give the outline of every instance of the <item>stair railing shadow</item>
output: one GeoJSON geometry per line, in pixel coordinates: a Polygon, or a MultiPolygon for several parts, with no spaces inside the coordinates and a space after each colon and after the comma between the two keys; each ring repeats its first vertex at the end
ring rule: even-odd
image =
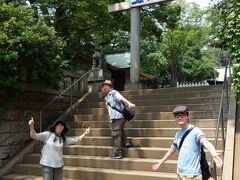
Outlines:
{"type": "Polygon", "coordinates": [[[144,154],[144,150],[143,150],[141,145],[139,144],[133,144],[132,140],[130,139],[129,138],[130,147],[128,148],[124,148],[124,156],[127,156],[129,148],[130,149],[134,149],[136,153],[138,159],[139,158],[145,158],[144,154]]]}

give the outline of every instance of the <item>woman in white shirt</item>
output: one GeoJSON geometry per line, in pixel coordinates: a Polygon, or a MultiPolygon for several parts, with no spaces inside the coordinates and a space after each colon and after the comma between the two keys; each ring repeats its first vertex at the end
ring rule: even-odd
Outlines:
{"type": "Polygon", "coordinates": [[[67,137],[66,138],[65,133],[69,131],[69,129],[62,118],[57,119],[52,125],[50,128],[50,131],[45,131],[41,133],[36,133],[35,129],[34,128],[34,122],[33,118],[29,121],[30,131],[30,135],[32,139],[38,140],[44,142],[44,145],[41,152],[41,157],[40,161],[42,174],[44,180],[62,180],[63,174],[63,164],[64,166],[63,157],[63,146],[67,144],[75,144],[79,142],[84,136],[90,133],[90,127],[87,128],[84,133],[80,136],[71,137],[67,137]]]}

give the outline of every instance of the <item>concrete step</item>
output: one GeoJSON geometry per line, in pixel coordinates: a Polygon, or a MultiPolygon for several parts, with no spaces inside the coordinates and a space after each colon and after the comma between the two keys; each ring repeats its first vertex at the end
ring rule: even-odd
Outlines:
{"type": "MultiPolygon", "coordinates": [[[[154,96],[157,98],[163,98],[163,99],[167,97],[172,98],[177,98],[200,97],[205,97],[209,96],[209,97],[213,96],[217,97],[216,96],[220,97],[221,92],[221,88],[211,89],[209,89],[201,87],[199,88],[175,88],[155,89],[149,89],[145,91],[144,90],[136,91],[125,91],[119,92],[125,97],[126,97],[131,100],[135,99],[134,97],[138,96],[141,99],[148,99],[148,97],[152,98],[154,96]]],[[[104,97],[102,93],[101,92],[99,93],[92,93],[89,97],[88,95],[88,100],[101,99],[104,97]]]]}
{"type": "MultiPolygon", "coordinates": [[[[42,176],[38,175],[40,176],[29,175],[17,174],[10,174],[12,175],[8,175],[0,178],[2,179],[0,180],[43,180],[42,176]]],[[[63,178],[63,180],[75,180],[77,179],[63,178]]],[[[84,180],[79,178],[78,178],[78,180],[84,180]]]]}
{"type": "MultiPolygon", "coordinates": [[[[94,146],[86,145],[88,146],[80,145],[72,145],[70,146],[65,146],[63,151],[65,155],[75,155],[94,156],[98,156],[111,157],[113,151],[113,147],[111,146],[94,146]]],[[[165,148],[155,147],[156,148],[150,147],[141,147],[140,145],[135,147],[134,147],[126,149],[126,147],[123,151],[123,153],[124,157],[133,158],[145,158],[156,159],[163,156],[167,151],[169,148],[170,147],[165,148]]],[[[42,148],[42,146],[40,145],[35,147],[34,148],[34,153],[40,153],[42,148]]],[[[174,154],[173,159],[175,159],[178,157],[175,155],[174,154]]]]}
{"type": "MultiPolygon", "coordinates": [[[[154,120],[164,120],[173,119],[173,116],[172,112],[163,112],[159,111],[161,112],[157,112],[151,113],[153,112],[140,113],[136,113],[134,117],[134,120],[149,120],[147,119],[154,120]]],[[[99,115],[97,114],[91,114],[85,115],[75,114],[74,117],[74,121],[95,121],[99,120],[101,121],[105,120],[109,120],[109,116],[106,114],[99,115]]],[[[190,119],[216,119],[218,114],[218,112],[216,111],[191,111],[190,114],[190,119]]]]}
{"type": "MultiPolygon", "coordinates": [[[[159,147],[161,144],[161,147],[170,147],[174,139],[173,137],[144,137],[146,138],[138,137],[128,137],[128,138],[131,143],[133,147],[159,147]]],[[[112,146],[112,137],[108,136],[110,137],[85,137],[80,143],[81,145],[85,145],[102,146],[112,146]]]]}
{"type": "MultiPolygon", "coordinates": [[[[136,90],[132,90],[120,91],[121,94],[126,95],[136,95],[149,94],[166,93],[176,93],[183,92],[187,93],[190,92],[194,92],[196,93],[200,91],[202,92],[215,91],[221,91],[222,89],[222,85],[217,85],[213,86],[191,87],[178,88],[174,87],[166,88],[146,89],[136,90]]],[[[98,96],[101,98],[103,94],[102,92],[95,92],[90,95],[91,96],[95,97],[98,96]]]]}
{"type": "MultiPolygon", "coordinates": [[[[161,147],[159,146],[166,148],[170,147],[174,139],[174,137],[143,137],[145,138],[139,137],[128,137],[129,140],[133,148],[134,147],[161,147]]],[[[112,146],[112,137],[90,137],[88,136],[83,139],[82,140],[79,144],[83,145],[102,146],[112,146]]],[[[222,142],[219,138],[217,145],[217,148],[220,149],[222,148],[222,142]]],[[[214,143],[214,138],[208,138],[208,140],[212,143],[214,143]]]]}
{"type": "MultiPolygon", "coordinates": [[[[139,128],[143,127],[148,128],[160,128],[167,127],[165,128],[172,127],[176,128],[180,127],[176,124],[175,120],[133,120],[127,123],[126,123],[125,127],[130,128],[139,128]]],[[[90,126],[92,128],[106,128],[110,127],[110,123],[109,120],[107,121],[76,121],[68,123],[70,126],[71,127],[82,128],[86,128],[90,126]]],[[[216,120],[214,119],[191,119],[190,122],[194,125],[201,128],[206,127],[216,127],[216,120]]]]}
{"type": "MultiPolygon", "coordinates": [[[[9,175],[2,177],[1,176],[2,180],[42,180],[44,179],[40,176],[27,175],[17,174],[11,174],[13,175],[9,175]]],[[[63,178],[63,180],[91,180],[89,179],[81,179],[83,178],[79,179],[81,178],[73,179],[67,178],[63,178]]],[[[221,180],[221,177],[217,177],[217,180],[221,180]]],[[[212,178],[208,179],[211,180],[215,180],[212,178]]]]}
{"type": "MultiPolygon", "coordinates": [[[[161,168],[162,169],[169,165],[172,170],[172,172],[171,173],[159,171],[157,172],[152,172],[151,170],[151,166],[153,161],[152,159],[143,161],[136,165],[137,169],[141,169],[139,170],[131,170],[131,165],[130,167],[127,159],[115,160],[111,160],[111,164],[113,167],[109,169],[107,168],[103,168],[97,167],[99,168],[91,167],[82,167],[82,165],[80,164],[85,164],[91,162],[91,157],[79,159],[74,163],[74,161],[71,161],[74,166],[70,166],[66,165],[64,167],[64,174],[63,172],[64,178],[80,179],[78,178],[79,176],[80,175],[81,178],[89,180],[92,179],[107,180],[114,177],[114,179],[120,179],[119,174],[116,172],[121,172],[121,177],[122,175],[127,179],[140,179],[144,180],[144,178],[150,179],[163,178],[167,178],[171,179],[175,177],[176,179],[176,161],[173,161],[169,160],[169,162],[164,164],[161,168]],[[82,173],[80,174],[79,174],[79,170],[82,173]],[[83,161],[83,163],[78,163],[79,162],[80,162],[83,161]],[[147,169],[146,171],[143,169],[147,169]]],[[[19,172],[29,175],[40,175],[40,166],[36,164],[20,164],[15,166],[15,173],[21,173],[19,172]]],[[[109,162],[100,162],[96,164],[103,164],[107,165],[109,162]]],[[[139,159],[135,160],[139,162],[139,159]]],[[[219,172],[216,173],[219,174],[219,172]]]]}
{"type": "Polygon", "coordinates": [[[12,174],[10,175],[9,175],[1,177],[2,180],[42,180],[44,179],[40,176],[30,175],[16,174],[12,174]]]}
{"type": "MultiPolygon", "coordinates": [[[[112,169],[131,170],[152,171],[151,168],[152,163],[156,160],[152,159],[136,158],[124,158],[119,160],[115,159],[110,158],[112,157],[93,156],[73,155],[64,155],[64,165],[67,166],[86,167],[99,168],[108,169],[112,169]]],[[[177,160],[170,160],[161,167],[161,171],[172,173],[176,172],[177,160]]],[[[38,154],[28,154],[24,159],[24,164],[37,164],[39,163],[40,155],[38,154]]]]}
{"type": "MultiPolygon", "coordinates": [[[[134,102],[137,106],[141,106],[143,105],[147,106],[166,105],[171,105],[184,104],[189,106],[191,104],[196,104],[201,103],[199,104],[210,103],[218,103],[219,105],[220,99],[219,97],[190,97],[188,98],[183,98],[167,99],[169,98],[161,99],[156,98],[154,99],[148,100],[136,99],[131,102],[134,102]]],[[[103,99],[99,100],[101,101],[96,101],[92,102],[87,100],[81,103],[78,107],[81,108],[100,108],[105,107],[105,104],[103,99]]]]}
{"type": "MultiPolygon", "coordinates": [[[[137,103],[136,106],[136,113],[142,112],[140,113],[149,112],[160,112],[158,111],[165,112],[172,112],[172,110],[177,106],[175,105],[161,105],[155,106],[151,105],[147,106],[146,105],[142,106],[139,106],[137,103]]],[[[209,104],[192,104],[188,105],[191,111],[217,111],[219,108],[219,104],[217,103],[213,104],[213,103],[209,104]]],[[[107,111],[105,106],[104,106],[100,108],[86,108],[76,109],[76,114],[98,114],[100,115],[107,114],[107,111]]]]}
{"type": "MultiPolygon", "coordinates": [[[[92,156],[96,156],[111,157],[113,150],[112,146],[99,146],[81,145],[72,145],[68,146],[64,146],[64,155],[75,155],[92,156]]],[[[131,158],[142,158],[153,159],[157,159],[164,156],[167,151],[168,151],[169,147],[143,147],[140,145],[136,145],[135,147],[127,148],[123,148],[123,153],[124,157],[131,158]]],[[[35,147],[34,148],[34,153],[40,153],[43,146],[39,145],[35,147]]],[[[177,153],[175,153],[171,158],[171,159],[176,160],[177,158],[177,153]]],[[[207,157],[209,157],[209,155],[207,152],[207,157]]],[[[221,149],[217,151],[221,152],[221,149]]]]}
{"type": "MultiPolygon", "coordinates": [[[[127,95],[129,94],[123,96],[131,101],[133,101],[137,99],[145,100],[156,99],[170,99],[185,98],[189,98],[196,97],[194,98],[201,97],[221,97],[221,91],[217,90],[219,91],[209,91],[183,92],[171,93],[173,92],[167,92],[161,93],[163,92],[149,94],[145,94],[137,95],[139,94],[127,95]]],[[[92,102],[90,101],[96,102],[100,102],[104,99],[101,94],[101,96],[92,96],[94,95],[90,96],[83,102],[92,102]]]]}
{"type": "MultiPolygon", "coordinates": [[[[64,166],[64,178],[80,179],[79,178],[79,177],[83,178],[85,180],[91,180],[95,179],[102,180],[122,180],[123,178],[127,180],[147,180],[145,179],[152,180],[175,180],[176,178],[176,173],[171,173],[140,171],[136,171],[116,169],[109,169],[95,168],[71,166],[64,166]]],[[[40,166],[35,164],[18,164],[14,169],[14,173],[19,174],[23,173],[27,175],[31,175],[34,174],[38,176],[40,175],[40,166]]]]}
{"type": "MultiPolygon", "coordinates": [[[[125,128],[126,135],[129,137],[174,137],[176,132],[180,129],[178,128],[136,128],[125,128]]],[[[93,128],[92,127],[90,136],[111,136],[111,129],[109,128],[93,128]]],[[[84,131],[84,129],[80,128],[75,128],[71,130],[67,135],[72,136],[77,136],[81,135],[84,131]]],[[[215,128],[202,128],[203,132],[205,133],[206,137],[214,137],[215,135],[215,128]]]]}
{"type": "MultiPolygon", "coordinates": [[[[147,171],[152,171],[151,169],[152,163],[157,159],[130,158],[124,158],[120,160],[113,159],[109,157],[88,156],[83,156],[75,155],[77,156],[69,155],[65,155],[64,158],[65,166],[86,167],[96,168],[107,169],[114,169],[134,171],[144,171],[149,172],[147,171]]],[[[161,166],[160,172],[175,173],[176,171],[177,164],[177,160],[169,160],[161,166]]],[[[36,163],[36,165],[39,161],[40,156],[37,154],[31,154],[26,157],[26,161],[25,164],[36,163]]],[[[222,173],[218,169],[217,174],[218,174],[222,173]]],[[[209,160],[209,166],[211,162],[209,160]]]]}

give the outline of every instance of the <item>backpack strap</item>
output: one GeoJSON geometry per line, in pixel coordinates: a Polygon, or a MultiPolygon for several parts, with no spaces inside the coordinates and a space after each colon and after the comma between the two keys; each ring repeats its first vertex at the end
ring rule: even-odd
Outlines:
{"type": "Polygon", "coordinates": [[[115,107],[112,107],[109,102],[107,103],[108,105],[109,106],[113,109],[119,112],[120,113],[121,113],[123,112],[119,109],[115,107]]]}
{"type": "Polygon", "coordinates": [[[187,131],[186,131],[181,139],[179,146],[179,152],[181,148],[184,140],[188,134],[192,131],[194,127],[189,128],[187,131]]]}

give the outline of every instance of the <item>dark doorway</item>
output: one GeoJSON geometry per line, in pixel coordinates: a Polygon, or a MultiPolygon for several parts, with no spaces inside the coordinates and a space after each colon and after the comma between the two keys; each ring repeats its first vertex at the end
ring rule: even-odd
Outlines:
{"type": "Polygon", "coordinates": [[[124,91],[125,78],[125,74],[124,70],[118,70],[120,71],[114,70],[112,70],[112,76],[114,89],[120,91],[124,91]]]}

